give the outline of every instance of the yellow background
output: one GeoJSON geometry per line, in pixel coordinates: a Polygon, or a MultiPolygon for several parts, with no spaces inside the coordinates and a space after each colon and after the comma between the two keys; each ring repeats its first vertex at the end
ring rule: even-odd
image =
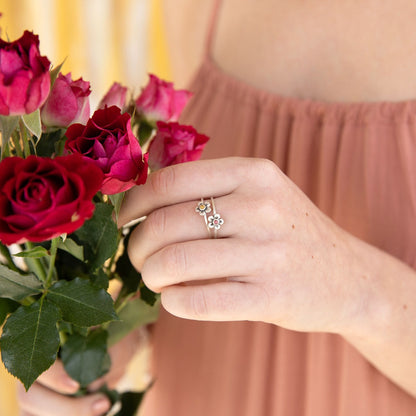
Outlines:
{"type": "MultiPolygon", "coordinates": [[[[81,78],[91,82],[92,93],[91,98],[91,109],[96,104],[114,81],[118,81],[132,89],[137,93],[147,80],[147,73],[152,72],[168,80],[169,70],[165,48],[163,29],[161,25],[161,9],[160,0],[0,0],[0,11],[3,15],[0,19],[1,37],[6,40],[14,40],[20,37],[24,30],[30,30],[39,35],[41,53],[49,58],[53,66],[58,66],[64,59],[63,73],[71,72],[73,79],[81,78]]],[[[18,416],[18,411],[15,396],[15,379],[8,374],[0,362],[0,416],[18,416]]],[[[134,367],[143,357],[138,357],[130,370],[130,384],[136,381],[134,367]]]]}

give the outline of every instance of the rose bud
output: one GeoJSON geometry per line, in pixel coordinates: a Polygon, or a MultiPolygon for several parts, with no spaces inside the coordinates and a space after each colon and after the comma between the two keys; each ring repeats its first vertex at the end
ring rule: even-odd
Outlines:
{"type": "Polygon", "coordinates": [[[192,94],[188,91],[184,90],[175,90],[173,87],[173,83],[161,80],[154,75],[150,74],[149,82],[135,102],[137,112],[145,117],[148,121],[153,122],[160,120],[163,121],[177,121],[182,111],[192,94]]]}
{"type": "Polygon", "coordinates": [[[84,221],[92,216],[94,209],[92,198],[99,189],[103,178],[102,172],[92,162],[87,162],[78,155],[62,156],[54,159],[39,157],[32,155],[25,159],[18,157],[7,157],[0,164],[0,240],[7,245],[29,241],[38,242],[45,241],[65,233],[71,233],[83,225],[84,221]]]}
{"type": "Polygon", "coordinates": [[[103,194],[111,195],[125,191],[136,185],[145,184],[148,169],[147,156],[142,154],[142,150],[137,139],[132,133],[130,115],[126,113],[121,114],[120,108],[113,106],[97,110],[89,120],[86,125],[78,124],[71,125],[67,130],[65,148],[67,152],[80,154],[94,161],[104,174],[104,179],[101,190],[103,194]]]}
{"type": "Polygon", "coordinates": [[[22,37],[13,42],[6,42],[0,38],[0,115],[20,115],[32,113],[36,110],[45,102],[50,90],[50,72],[49,74],[50,61],[44,56],[40,56],[39,45],[39,38],[31,32],[25,31],[22,37]]]}
{"type": "Polygon", "coordinates": [[[209,139],[206,135],[200,134],[191,126],[181,125],[175,122],[173,123],[157,122],[157,132],[149,146],[149,166],[153,171],[164,167],[189,161],[198,160],[206,144],[209,139]]]}
{"type": "Polygon", "coordinates": [[[90,83],[79,78],[78,80],[73,81],[69,72],[66,76],[60,73],[54,83],[50,93],[46,101],[41,110],[41,119],[44,125],[51,127],[67,127],[73,123],[86,123],[90,115],[90,111],[89,96],[91,92],[90,83]]]}
{"type": "Polygon", "coordinates": [[[110,107],[114,105],[118,107],[123,110],[125,106],[127,93],[128,89],[117,82],[114,82],[108,91],[101,100],[98,106],[99,110],[106,106],[110,107]]]}

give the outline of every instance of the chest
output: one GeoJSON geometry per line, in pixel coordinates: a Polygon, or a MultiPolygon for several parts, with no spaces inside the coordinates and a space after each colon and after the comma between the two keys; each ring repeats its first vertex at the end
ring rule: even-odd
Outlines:
{"type": "MultiPolygon", "coordinates": [[[[210,54],[222,70],[261,89],[283,95],[332,101],[399,101],[416,97],[416,3],[412,0],[346,0],[342,1],[318,0],[243,0],[223,0],[220,4],[213,29],[213,41],[210,54]]],[[[202,51],[215,1],[197,0],[175,0],[181,2],[180,14],[176,5],[176,15],[173,7],[165,15],[167,20],[168,38],[175,39],[171,44],[173,66],[178,68],[178,75],[186,79],[186,73],[195,70],[203,55],[202,51]]]]}

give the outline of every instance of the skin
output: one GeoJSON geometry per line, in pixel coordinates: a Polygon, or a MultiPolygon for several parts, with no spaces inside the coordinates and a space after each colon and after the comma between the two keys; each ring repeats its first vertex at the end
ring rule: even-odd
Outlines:
{"type": "MultiPolygon", "coordinates": [[[[357,239],[340,228],[326,216],[270,161],[254,159],[229,158],[194,162],[167,168],[151,175],[146,185],[135,188],[128,193],[120,215],[120,224],[147,215],[132,237],[129,248],[130,257],[150,288],[161,293],[163,306],[170,312],[184,318],[203,320],[248,320],[263,321],[300,331],[322,331],[340,334],[395,383],[416,398],[416,272],[395,258],[357,239]],[[194,211],[201,194],[214,195],[217,210],[225,220],[217,239],[209,239],[203,220],[194,211]]],[[[224,0],[214,37],[211,57],[222,70],[258,88],[277,94],[328,101],[391,101],[406,100],[416,96],[416,43],[414,35],[416,4],[413,0],[345,0],[341,2],[326,0],[262,0],[255,2],[224,0]]],[[[177,87],[186,87],[201,61],[212,3],[205,0],[164,0],[165,22],[174,82],[177,87]]],[[[30,393],[19,395],[22,407],[31,411],[25,415],[71,414],[64,398],[58,393],[66,391],[55,382],[66,378],[57,366],[50,375],[52,382],[42,377],[30,393]],[[48,413],[40,404],[48,399],[48,413]]],[[[78,405],[79,415],[93,415],[92,403],[71,398],[71,406],[78,405]]]]}

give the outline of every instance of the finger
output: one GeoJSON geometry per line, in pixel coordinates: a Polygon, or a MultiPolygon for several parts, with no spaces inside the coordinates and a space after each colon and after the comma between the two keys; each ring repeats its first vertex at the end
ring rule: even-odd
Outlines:
{"type": "MultiPolygon", "coordinates": [[[[259,265],[264,265],[262,251],[250,242],[236,239],[209,239],[175,244],[164,248],[148,258],[143,265],[141,272],[145,283],[152,291],[159,292],[168,286],[175,285],[186,282],[192,282],[220,278],[255,275],[258,271],[259,265]]],[[[132,253],[131,258],[133,265],[135,261],[132,253]]]]}
{"type": "Polygon", "coordinates": [[[260,174],[257,170],[255,176],[253,171],[258,164],[257,159],[235,158],[225,158],[227,159],[206,160],[186,163],[168,167],[160,170],[150,175],[146,184],[132,188],[126,195],[118,218],[119,226],[143,216],[156,209],[167,205],[189,201],[197,201],[203,196],[219,196],[229,194],[243,183],[247,184],[260,174]]]}
{"type": "MultiPolygon", "coordinates": [[[[140,270],[145,259],[165,246],[176,243],[201,239],[206,239],[215,236],[214,230],[208,227],[210,217],[214,214],[213,210],[207,213],[205,217],[196,212],[197,201],[168,206],[154,211],[140,224],[136,228],[132,233],[129,241],[130,249],[134,250],[135,266],[140,270]]],[[[256,231],[251,227],[252,223],[246,223],[244,208],[241,208],[242,213],[231,221],[227,221],[228,215],[239,202],[234,202],[237,198],[229,197],[217,198],[215,202],[216,207],[220,206],[221,212],[217,209],[216,212],[221,216],[223,223],[216,233],[217,238],[231,237],[239,231],[247,233],[256,231]]],[[[241,207],[245,204],[241,202],[241,207]]]]}
{"type": "Polygon", "coordinates": [[[23,411],[25,411],[36,416],[70,416],[74,415],[81,416],[95,416],[102,415],[110,409],[111,405],[107,397],[100,394],[95,394],[77,398],[65,396],[55,392],[43,386],[39,383],[34,383],[27,393],[20,384],[17,390],[19,403],[23,411]]]}
{"type": "Polygon", "coordinates": [[[233,281],[210,284],[190,286],[172,286],[168,287],[162,292],[161,301],[164,308],[170,313],[181,318],[197,320],[222,321],[251,320],[264,320],[265,312],[267,305],[267,295],[262,287],[251,282],[245,282],[233,281]]]}
{"type": "Polygon", "coordinates": [[[61,361],[57,360],[49,369],[40,375],[37,381],[44,386],[63,394],[72,394],[76,392],[79,388],[79,384],[68,375],[65,370],[61,361]]]}

